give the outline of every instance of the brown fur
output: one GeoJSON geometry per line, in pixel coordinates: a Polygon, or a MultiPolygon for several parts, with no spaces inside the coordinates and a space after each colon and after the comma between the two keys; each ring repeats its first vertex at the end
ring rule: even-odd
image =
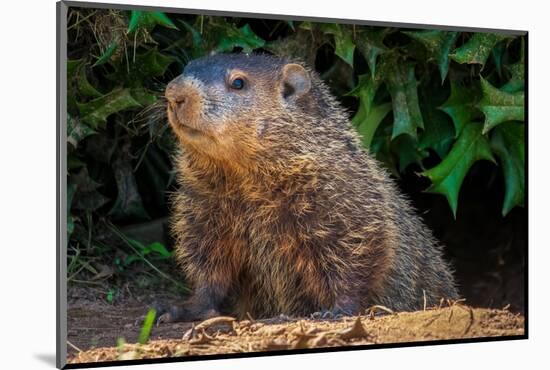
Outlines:
{"type": "Polygon", "coordinates": [[[421,308],[425,297],[427,305],[436,304],[442,298],[456,298],[457,294],[449,267],[441,258],[441,248],[386,173],[368,153],[361,149],[356,132],[350,126],[348,117],[315,73],[305,68],[306,81],[300,73],[303,68],[280,59],[261,55],[220,55],[194,61],[186,67],[184,74],[167,86],[168,116],[171,125],[182,146],[176,162],[181,190],[173,197],[174,212],[172,229],[177,241],[176,248],[178,260],[195,288],[195,294],[187,303],[187,314],[198,317],[210,316],[224,309],[241,317],[248,313],[258,318],[280,314],[302,315],[321,310],[357,312],[374,304],[381,304],[395,310],[413,310],[421,308]],[[239,91],[228,86],[235,76],[244,78],[245,87],[239,91]]]}

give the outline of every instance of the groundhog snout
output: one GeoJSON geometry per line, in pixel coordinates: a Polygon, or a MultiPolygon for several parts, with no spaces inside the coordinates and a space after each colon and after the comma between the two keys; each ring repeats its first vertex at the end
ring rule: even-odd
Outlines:
{"type": "Polygon", "coordinates": [[[201,106],[201,98],[199,92],[195,86],[193,86],[180,77],[178,77],[167,85],[165,92],[165,96],[167,100],[169,112],[173,113],[179,124],[188,125],[194,125],[197,116],[201,106]]]}

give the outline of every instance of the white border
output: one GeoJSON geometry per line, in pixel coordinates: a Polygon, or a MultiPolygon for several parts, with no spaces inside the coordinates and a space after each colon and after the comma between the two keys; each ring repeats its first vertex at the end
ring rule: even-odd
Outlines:
{"type": "MultiPolygon", "coordinates": [[[[55,251],[56,244],[55,149],[56,136],[55,123],[55,0],[30,0],[19,2],[15,1],[3,3],[1,72],[3,93],[0,157],[3,172],[0,191],[2,215],[2,302],[1,306],[3,355],[1,360],[4,368],[53,368],[55,349],[55,251]]],[[[515,369],[548,362],[543,350],[547,348],[548,318],[548,266],[550,259],[546,220],[550,206],[548,194],[548,159],[544,150],[550,137],[550,124],[546,108],[550,97],[548,13],[543,2],[455,0],[451,2],[435,1],[364,1],[340,0],[331,2],[279,0],[275,1],[149,0],[116,1],[112,3],[192,8],[384,21],[525,30],[529,30],[529,97],[529,160],[530,236],[529,240],[530,324],[530,340],[523,341],[452,345],[346,352],[150,365],[142,365],[139,369],[215,369],[229,369],[237,366],[243,369],[301,367],[336,369],[355,366],[390,369],[399,367],[429,369],[451,369],[484,368],[515,369]]]]}

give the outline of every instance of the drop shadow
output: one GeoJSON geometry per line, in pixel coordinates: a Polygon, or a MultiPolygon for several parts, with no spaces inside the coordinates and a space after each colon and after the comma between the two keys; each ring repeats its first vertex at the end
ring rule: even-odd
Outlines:
{"type": "Polygon", "coordinates": [[[44,363],[53,367],[56,367],[56,355],[51,353],[47,354],[41,353],[43,354],[34,354],[34,357],[44,363]]]}

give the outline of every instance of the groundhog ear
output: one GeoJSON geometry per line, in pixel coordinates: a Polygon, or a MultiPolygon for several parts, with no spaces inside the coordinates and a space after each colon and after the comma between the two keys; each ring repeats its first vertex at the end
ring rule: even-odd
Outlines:
{"type": "Polygon", "coordinates": [[[282,95],[285,100],[290,101],[294,101],[308,92],[311,87],[311,80],[308,71],[302,66],[298,64],[287,64],[283,67],[282,90],[282,95]]]}

